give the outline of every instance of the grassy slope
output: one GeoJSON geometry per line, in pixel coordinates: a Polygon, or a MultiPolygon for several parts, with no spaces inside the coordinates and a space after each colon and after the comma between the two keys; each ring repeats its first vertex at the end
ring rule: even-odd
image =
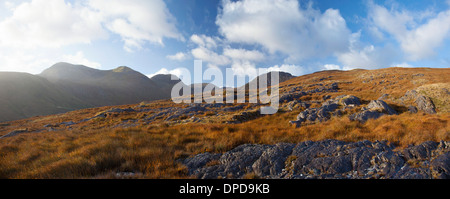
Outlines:
{"type": "Polygon", "coordinates": [[[32,116],[53,114],[66,112],[83,108],[124,104],[138,103],[145,100],[166,99],[170,97],[170,90],[168,91],[167,87],[171,86],[177,81],[170,81],[170,78],[158,78],[158,84],[144,75],[126,67],[120,67],[116,69],[104,71],[91,68],[84,66],[65,63],[58,63],[43,72],[39,75],[33,75],[25,73],[0,72],[0,121],[9,121],[32,117],[32,116]]]}
{"type": "Polygon", "coordinates": [[[45,79],[40,77],[34,76],[30,74],[22,73],[2,72],[0,75],[0,96],[2,96],[0,100],[0,121],[5,121],[31,117],[33,116],[66,112],[68,111],[87,107],[82,101],[72,98],[71,95],[59,89],[45,79]]]}
{"type": "MultiPolygon", "coordinates": [[[[42,133],[28,133],[0,140],[0,178],[115,178],[117,172],[136,172],[135,178],[187,178],[185,168],[175,160],[206,151],[223,152],[244,143],[255,143],[272,144],[280,142],[297,142],[309,140],[336,139],[347,141],[372,140],[387,140],[400,147],[431,141],[450,140],[450,113],[441,110],[448,110],[447,106],[441,105],[440,112],[434,115],[427,115],[423,113],[413,114],[404,112],[396,116],[384,116],[376,120],[370,120],[363,124],[355,121],[349,121],[347,117],[336,117],[326,122],[297,128],[288,125],[288,120],[293,120],[301,110],[290,112],[283,112],[263,117],[240,124],[224,124],[219,122],[172,125],[161,121],[156,121],[147,125],[139,122],[137,127],[127,128],[113,126],[129,119],[137,119],[145,117],[144,113],[130,113],[113,116],[76,125],[71,128],[65,127],[61,131],[42,133]]],[[[355,70],[346,72],[338,71],[325,71],[295,78],[281,84],[281,91],[287,91],[296,86],[314,89],[318,83],[326,84],[339,81],[340,90],[336,93],[326,93],[334,97],[343,94],[351,94],[359,97],[366,103],[372,99],[376,99],[383,94],[390,94],[387,102],[401,112],[405,107],[397,100],[408,90],[438,83],[448,84],[450,69],[411,69],[391,68],[371,71],[355,70]]],[[[96,113],[112,107],[103,107],[99,108],[79,110],[65,114],[32,118],[0,125],[0,135],[19,128],[40,129],[43,125],[53,122],[76,121],[93,116],[96,113]]],[[[149,108],[180,106],[167,101],[159,101],[148,104],[149,108]]],[[[319,100],[325,93],[320,93],[309,96],[302,97],[303,100],[319,100]]],[[[445,101],[448,95],[438,94],[433,97],[445,101]]],[[[197,117],[207,117],[214,121],[214,117],[206,114],[197,117]]],[[[118,106],[124,108],[136,106],[118,106]]]]}

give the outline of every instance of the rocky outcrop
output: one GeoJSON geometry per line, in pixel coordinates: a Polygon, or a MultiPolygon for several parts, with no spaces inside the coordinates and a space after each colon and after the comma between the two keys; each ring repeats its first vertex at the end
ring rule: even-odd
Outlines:
{"type": "Polygon", "coordinates": [[[339,87],[337,82],[336,84],[336,82],[329,85],[318,84],[310,85],[311,86],[320,86],[317,88],[305,91],[303,91],[303,87],[302,86],[291,88],[290,92],[282,94],[280,94],[279,98],[279,102],[281,103],[285,103],[290,102],[294,100],[298,100],[300,97],[311,94],[324,92],[327,93],[338,92],[339,87]]]}
{"type": "Polygon", "coordinates": [[[93,118],[103,117],[104,118],[108,116],[108,115],[115,114],[127,113],[131,112],[135,112],[135,110],[130,108],[125,109],[117,108],[113,108],[111,109],[97,113],[93,118]]]}
{"type": "Polygon", "coordinates": [[[450,178],[450,142],[427,142],[401,150],[396,150],[395,147],[384,141],[374,141],[346,142],[334,140],[326,140],[314,142],[310,141],[302,142],[297,144],[281,143],[274,145],[263,145],[247,144],[239,146],[232,150],[222,154],[203,153],[186,159],[182,162],[188,167],[189,174],[201,179],[226,178],[241,178],[250,173],[262,178],[307,179],[317,178],[322,179],[333,178],[331,179],[342,178],[357,179],[364,178],[401,179],[450,178]],[[216,164],[207,164],[214,161],[216,164]]]}
{"type": "Polygon", "coordinates": [[[191,117],[196,114],[203,112],[207,110],[205,107],[200,104],[192,104],[192,105],[186,108],[180,109],[178,110],[170,116],[166,118],[166,122],[167,121],[179,118],[183,116],[184,117],[191,117]]]}
{"type": "Polygon", "coordinates": [[[29,131],[26,129],[23,129],[19,130],[15,130],[11,132],[8,133],[8,134],[1,136],[0,135],[0,139],[1,139],[14,136],[24,133],[26,133],[29,131]]]}
{"type": "Polygon", "coordinates": [[[258,117],[262,116],[259,108],[255,110],[243,111],[239,113],[233,115],[230,121],[226,122],[229,123],[240,123],[254,119],[258,118],[258,117]]]}
{"type": "Polygon", "coordinates": [[[433,102],[430,97],[423,95],[419,94],[416,90],[409,90],[411,91],[407,91],[404,96],[400,98],[400,101],[411,100],[413,100],[416,105],[417,105],[417,109],[422,111],[428,114],[435,114],[436,112],[436,108],[433,102]]]}
{"type": "Polygon", "coordinates": [[[384,115],[392,115],[397,114],[397,112],[385,102],[382,100],[372,100],[368,105],[368,106],[361,109],[361,112],[356,113],[349,116],[350,120],[356,120],[361,122],[365,122],[369,119],[376,119],[384,115]]]}
{"type": "Polygon", "coordinates": [[[435,106],[431,99],[429,97],[421,95],[422,96],[417,97],[415,101],[416,104],[418,109],[423,111],[428,114],[436,114],[435,106]]]}
{"type": "Polygon", "coordinates": [[[297,117],[295,121],[290,121],[290,124],[297,126],[295,127],[300,127],[302,124],[307,123],[323,122],[329,120],[333,116],[337,116],[342,114],[342,111],[348,108],[352,108],[361,104],[359,98],[354,96],[348,95],[342,95],[327,101],[323,103],[321,107],[317,108],[308,108],[300,113],[297,117]],[[340,107],[339,106],[343,107],[342,110],[337,109],[340,107]]]}

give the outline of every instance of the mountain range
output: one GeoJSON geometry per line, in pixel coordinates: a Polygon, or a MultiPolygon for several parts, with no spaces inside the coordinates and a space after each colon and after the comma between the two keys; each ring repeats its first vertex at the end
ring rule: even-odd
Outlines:
{"type": "MultiPolygon", "coordinates": [[[[77,65],[61,62],[55,64],[41,73],[36,75],[26,73],[10,72],[0,72],[0,122],[16,120],[42,115],[47,115],[61,113],[86,108],[141,103],[139,102],[166,99],[171,98],[171,91],[173,86],[181,81],[178,77],[172,80],[172,75],[162,74],[156,75],[150,78],[126,66],[121,66],[111,70],[100,70],[81,65],[77,65]]],[[[294,77],[288,73],[280,72],[280,83],[294,77]]],[[[249,88],[247,84],[237,89],[249,88]]],[[[195,94],[192,83],[192,94],[195,94]]],[[[208,84],[202,84],[202,90],[203,88],[208,84]]],[[[269,86],[270,84],[270,72],[269,74],[269,86]]],[[[257,81],[258,77],[253,80],[251,81],[257,81]]]]}
{"type": "Polygon", "coordinates": [[[149,101],[170,98],[171,87],[182,80],[171,80],[170,75],[157,75],[150,78],[126,66],[122,66],[112,70],[100,70],[91,68],[81,65],[75,65],[67,63],[57,63],[37,75],[13,72],[0,72],[0,121],[7,121],[21,119],[41,115],[55,114],[85,108],[138,103],[144,101],[149,101]]]}

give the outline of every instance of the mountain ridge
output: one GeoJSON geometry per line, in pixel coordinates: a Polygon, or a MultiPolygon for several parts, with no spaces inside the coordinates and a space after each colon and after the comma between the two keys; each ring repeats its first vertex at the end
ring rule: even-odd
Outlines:
{"type": "Polygon", "coordinates": [[[0,121],[8,121],[27,118],[33,116],[55,114],[85,108],[136,103],[143,101],[149,101],[170,98],[170,91],[166,91],[181,80],[173,81],[162,78],[158,75],[150,78],[126,66],[121,66],[111,70],[100,70],[81,65],[76,65],[63,62],[59,62],[46,69],[40,74],[34,75],[26,73],[0,72],[1,81],[0,94],[0,109],[2,113],[0,116],[0,121]],[[20,100],[15,99],[15,95],[19,96],[20,100]],[[27,87],[34,88],[28,92],[27,87]]]}
{"type": "MultiPolygon", "coordinates": [[[[0,112],[0,122],[16,120],[42,115],[56,114],[80,109],[97,107],[141,103],[139,102],[166,99],[171,97],[172,86],[182,81],[177,77],[172,79],[174,75],[166,74],[159,74],[150,78],[145,75],[126,66],[122,66],[109,70],[100,70],[82,65],[72,64],[64,62],[58,62],[36,75],[26,73],[0,72],[0,76],[9,76],[9,78],[2,78],[0,90],[0,112]],[[20,100],[8,98],[15,95],[15,91],[20,94],[20,100]],[[27,87],[34,88],[32,91],[27,91],[27,87]],[[11,76],[7,74],[17,74],[11,76]],[[16,85],[21,85],[20,89],[16,85]]],[[[287,73],[281,72],[280,82],[286,81],[294,76],[287,73]]],[[[208,83],[202,83],[202,91],[208,83]]],[[[193,84],[191,84],[192,94],[194,94],[193,84]]],[[[269,86],[270,84],[270,74],[269,76],[269,86]]]]}

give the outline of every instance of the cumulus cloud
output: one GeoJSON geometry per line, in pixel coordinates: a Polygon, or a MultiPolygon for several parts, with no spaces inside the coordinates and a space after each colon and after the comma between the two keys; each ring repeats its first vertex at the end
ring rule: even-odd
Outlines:
{"type": "Polygon", "coordinates": [[[189,75],[186,72],[187,69],[183,68],[178,68],[171,70],[170,70],[166,68],[161,68],[160,70],[152,74],[145,75],[149,78],[151,78],[155,76],[156,75],[162,74],[169,75],[169,74],[172,75],[172,79],[181,79],[181,80],[184,84],[188,85],[192,84],[191,79],[191,77],[187,77],[186,75],[189,75]]]}
{"type": "Polygon", "coordinates": [[[130,52],[141,49],[148,43],[159,45],[164,45],[163,38],[171,38],[181,40],[185,40],[175,26],[176,20],[171,14],[162,0],[155,0],[151,1],[141,0],[120,1],[116,0],[93,0],[79,1],[57,0],[31,0],[19,2],[5,1],[4,5],[9,11],[10,15],[0,20],[0,48],[1,52],[0,59],[1,64],[0,70],[19,71],[37,73],[56,62],[65,61],[87,65],[94,67],[101,67],[98,63],[87,60],[82,52],[72,55],[64,55],[60,49],[71,45],[86,44],[91,44],[96,41],[108,39],[112,35],[116,35],[123,40],[123,48],[130,52]]]}
{"type": "Polygon", "coordinates": [[[87,66],[89,67],[98,69],[101,68],[101,64],[93,61],[91,61],[86,58],[85,57],[83,52],[82,51],[78,51],[76,54],[72,55],[63,55],[61,59],[61,61],[65,62],[87,66]]]}
{"type": "Polygon", "coordinates": [[[339,65],[331,64],[326,64],[322,67],[326,70],[341,70],[341,67],[339,65]]]}
{"type": "Polygon", "coordinates": [[[388,10],[386,7],[378,5],[372,2],[369,5],[369,19],[377,28],[393,36],[399,43],[402,49],[407,55],[408,60],[414,61],[432,57],[436,54],[435,49],[441,46],[445,39],[450,38],[450,10],[443,11],[436,14],[434,12],[430,12],[426,10],[422,12],[413,12],[405,10],[393,9],[388,10]],[[423,23],[418,23],[424,20],[426,21],[423,23]]]}
{"type": "Polygon", "coordinates": [[[336,52],[345,51],[348,45],[348,38],[351,33],[348,29],[345,21],[340,14],[338,10],[333,9],[329,9],[322,13],[318,10],[313,9],[310,5],[306,8],[301,8],[297,0],[250,0],[236,1],[224,0],[222,4],[222,9],[217,18],[216,23],[219,27],[220,33],[230,42],[261,45],[271,53],[281,52],[289,56],[287,61],[300,60],[315,57],[324,57],[332,55],[336,52]]]}
{"type": "Polygon", "coordinates": [[[189,55],[185,53],[181,52],[179,52],[173,55],[169,55],[165,57],[169,59],[171,60],[182,61],[183,61],[187,59],[188,59],[189,55]]]}
{"type": "Polygon", "coordinates": [[[354,68],[346,66],[343,67],[339,65],[333,64],[326,64],[322,66],[322,69],[325,70],[342,70],[347,71],[345,70],[350,70],[354,69],[354,68]]]}
{"type": "Polygon", "coordinates": [[[209,67],[217,67],[227,65],[231,63],[230,59],[227,57],[223,55],[220,55],[215,52],[214,51],[204,47],[198,47],[196,48],[191,50],[192,55],[197,59],[207,62],[208,62],[209,67]]]}
{"type": "Polygon", "coordinates": [[[108,30],[121,36],[125,43],[124,49],[128,51],[133,51],[133,49],[139,49],[147,42],[157,43],[163,46],[163,38],[172,38],[181,40],[185,40],[183,37],[178,31],[175,25],[175,19],[171,14],[162,0],[155,0],[151,1],[145,0],[131,0],[127,1],[115,0],[89,0],[89,6],[96,10],[102,17],[104,23],[108,30]]]}
{"type": "Polygon", "coordinates": [[[229,57],[234,60],[241,60],[256,61],[260,61],[264,60],[264,54],[256,50],[237,49],[227,48],[225,49],[224,50],[224,55],[229,57]]]}
{"type": "Polygon", "coordinates": [[[266,57],[264,53],[260,51],[256,50],[250,50],[242,48],[233,48],[229,46],[227,42],[217,37],[211,37],[204,35],[199,35],[193,34],[190,39],[191,42],[196,45],[191,51],[192,56],[196,59],[202,60],[208,64],[208,67],[214,67],[231,66],[231,67],[235,75],[248,75],[251,77],[256,77],[257,71],[256,63],[263,61],[266,57]]]}
{"type": "Polygon", "coordinates": [[[0,51],[5,53],[0,53],[0,71],[7,71],[26,72],[34,74],[40,73],[45,69],[54,64],[61,61],[75,64],[79,64],[94,68],[101,68],[101,64],[97,62],[90,60],[86,58],[83,52],[79,51],[73,54],[59,54],[58,50],[38,51],[32,50],[16,51],[10,52],[6,49],[0,47],[0,51]]]}
{"type": "Polygon", "coordinates": [[[54,58],[46,53],[30,53],[27,51],[19,51],[9,52],[5,49],[0,48],[2,50],[0,54],[0,71],[29,72],[27,73],[37,74],[41,72],[53,64],[56,63],[54,58]],[[8,53],[2,53],[6,51],[8,53]]]}
{"type": "Polygon", "coordinates": [[[220,42],[220,39],[216,37],[215,38],[204,35],[201,35],[193,34],[190,39],[193,43],[199,45],[197,46],[208,48],[208,49],[215,48],[217,47],[217,43],[216,41],[220,42]]]}
{"type": "Polygon", "coordinates": [[[178,77],[181,77],[182,75],[182,70],[177,68],[177,69],[170,70],[166,68],[161,68],[160,70],[152,74],[145,75],[150,78],[151,78],[156,75],[161,74],[169,74],[174,75],[178,77]]]}
{"type": "Polygon", "coordinates": [[[72,44],[89,43],[96,39],[101,39],[106,37],[107,35],[102,26],[100,16],[93,12],[88,8],[67,3],[62,0],[35,0],[23,3],[14,8],[12,16],[8,17],[0,22],[0,45],[12,47],[25,47],[29,48],[36,47],[59,47],[72,44]]]}
{"type": "Polygon", "coordinates": [[[350,44],[349,49],[347,52],[336,54],[338,61],[344,65],[342,69],[346,70],[358,68],[363,68],[372,69],[377,68],[388,67],[400,56],[396,50],[392,45],[386,45],[381,47],[370,44],[366,45],[360,41],[361,32],[353,33],[350,40],[350,44]]]}
{"type": "Polygon", "coordinates": [[[414,66],[406,62],[402,62],[402,63],[393,64],[392,67],[397,67],[406,68],[410,68],[414,67],[414,66]]]}
{"type": "Polygon", "coordinates": [[[207,62],[209,67],[216,67],[228,65],[231,63],[231,60],[226,56],[219,54],[215,52],[215,48],[218,46],[217,42],[221,42],[220,39],[207,36],[203,35],[197,35],[195,34],[191,36],[190,41],[195,44],[197,45],[197,47],[191,50],[191,53],[194,58],[197,59],[207,62]]]}
{"type": "Polygon", "coordinates": [[[12,15],[0,22],[0,45],[16,47],[51,47],[56,48],[73,44],[87,44],[99,39],[105,39],[109,36],[108,31],[119,35],[124,42],[124,50],[131,51],[141,48],[147,42],[155,43],[163,45],[163,38],[172,38],[182,40],[184,39],[175,26],[175,20],[168,10],[165,4],[162,0],[155,0],[151,1],[141,0],[120,1],[118,0],[89,0],[85,2],[78,2],[74,4],[61,0],[33,0],[30,2],[25,2],[17,5],[9,3],[8,6],[12,11],[12,15]]]}
{"type": "Polygon", "coordinates": [[[273,66],[268,68],[268,72],[274,71],[278,71],[287,72],[295,76],[299,76],[304,74],[304,71],[302,67],[300,66],[294,65],[290,65],[284,64],[280,66],[278,65],[273,66]]]}

